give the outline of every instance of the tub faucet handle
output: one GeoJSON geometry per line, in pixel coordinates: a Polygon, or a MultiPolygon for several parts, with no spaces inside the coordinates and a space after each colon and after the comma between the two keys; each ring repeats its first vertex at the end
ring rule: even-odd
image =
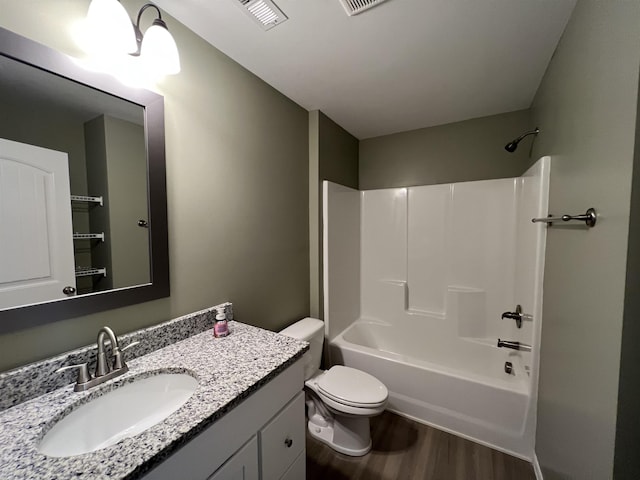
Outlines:
{"type": "Polygon", "coordinates": [[[506,318],[515,320],[517,328],[521,328],[522,326],[523,314],[521,305],[517,305],[515,311],[516,312],[504,312],[500,318],[504,319],[506,318]]]}

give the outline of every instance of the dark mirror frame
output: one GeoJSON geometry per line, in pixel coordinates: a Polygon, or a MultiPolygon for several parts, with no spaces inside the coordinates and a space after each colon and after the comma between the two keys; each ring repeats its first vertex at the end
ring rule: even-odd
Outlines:
{"type": "Polygon", "coordinates": [[[4,56],[139,105],[145,109],[145,129],[147,153],[149,222],[150,230],[150,249],[151,283],[122,289],[113,290],[0,311],[0,334],[57,321],[166,297],[170,294],[169,277],[168,239],[164,123],[164,96],[146,90],[127,87],[108,75],[88,71],[78,65],[68,56],[0,27],[0,55],[4,56]]]}

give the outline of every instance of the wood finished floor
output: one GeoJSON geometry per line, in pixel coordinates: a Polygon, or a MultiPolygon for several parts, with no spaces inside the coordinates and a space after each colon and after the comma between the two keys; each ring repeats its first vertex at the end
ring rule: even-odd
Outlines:
{"type": "Polygon", "coordinates": [[[468,480],[536,480],[532,466],[527,462],[445,432],[412,421],[386,411],[382,415],[371,419],[373,450],[365,456],[356,458],[338,453],[311,437],[308,432],[306,441],[307,455],[307,480],[468,480]]]}

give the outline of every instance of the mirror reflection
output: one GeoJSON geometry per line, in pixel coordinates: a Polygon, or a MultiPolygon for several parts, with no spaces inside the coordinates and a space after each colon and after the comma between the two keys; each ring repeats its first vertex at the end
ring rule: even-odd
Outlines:
{"type": "Polygon", "coordinates": [[[0,55],[0,204],[0,310],[65,298],[150,283],[150,245],[146,141],[144,124],[145,112],[142,106],[0,55]]]}

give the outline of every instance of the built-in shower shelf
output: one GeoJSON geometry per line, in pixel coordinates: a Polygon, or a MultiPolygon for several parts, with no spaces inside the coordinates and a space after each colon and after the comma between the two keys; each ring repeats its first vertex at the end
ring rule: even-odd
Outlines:
{"type": "Polygon", "coordinates": [[[106,268],[86,267],[78,267],[78,265],[75,269],[75,277],[81,277],[99,275],[106,276],[106,268]]]}
{"type": "Polygon", "coordinates": [[[70,197],[71,201],[80,202],[96,203],[100,205],[101,206],[103,206],[103,196],[90,196],[74,195],[70,195],[70,197]]]}
{"type": "Polygon", "coordinates": [[[98,239],[103,242],[105,237],[104,232],[100,232],[102,233],[74,233],[73,235],[73,239],[76,240],[81,240],[98,239]]]}

